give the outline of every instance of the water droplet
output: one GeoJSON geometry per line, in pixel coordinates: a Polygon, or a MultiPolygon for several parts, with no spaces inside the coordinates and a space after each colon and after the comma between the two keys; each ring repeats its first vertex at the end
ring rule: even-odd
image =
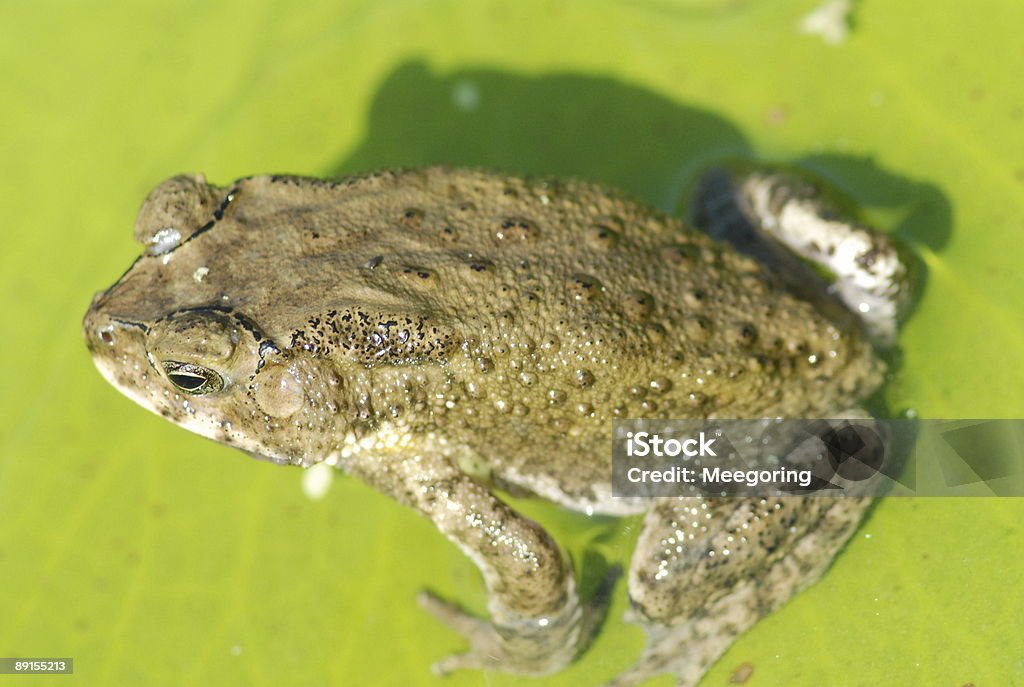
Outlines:
{"type": "Polygon", "coordinates": [[[551,335],[546,335],[541,341],[540,346],[541,350],[554,353],[560,349],[561,343],[557,336],[551,335]]]}
{"type": "Polygon", "coordinates": [[[652,392],[656,394],[660,394],[668,392],[672,387],[672,381],[669,379],[664,377],[661,377],[650,380],[649,386],[652,392]]]}
{"type": "Polygon", "coordinates": [[[593,373],[585,369],[579,369],[575,371],[575,378],[578,385],[582,388],[589,388],[594,384],[595,380],[593,373]]]}
{"type": "Polygon", "coordinates": [[[333,480],[335,472],[333,468],[325,463],[317,463],[303,473],[302,487],[303,493],[311,500],[321,500],[327,493],[333,480]]]}
{"type": "Polygon", "coordinates": [[[567,395],[564,391],[556,389],[552,389],[547,392],[548,401],[550,405],[560,405],[565,402],[567,395]]]}
{"type": "Polygon", "coordinates": [[[560,433],[564,433],[568,431],[570,425],[568,421],[564,418],[560,417],[556,417],[550,421],[549,426],[555,431],[560,433]]]}
{"type": "Polygon", "coordinates": [[[477,109],[480,103],[480,92],[478,86],[472,81],[465,79],[461,79],[454,84],[451,95],[452,101],[456,108],[465,112],[471,112],[477,109]]]}
{"type": "Polygon", "coordinates": [[[633,386],[628,389],[628,394],[633,397],[639,399],[646,397],[648,391],[644,388],[639,386],[633,386]]]}
{"type": "Polygon", "coordinates": [[[174,227],[166,227],[160,229],[153,234],[149,241],[151,245],[150,252],[154,255],[162,255],[174,249],[180,244],[182,236],[180,231],[174,227]]]}
{"type": "Polygon", "coordinates": [[[695,408],[699,408],[704,406],[708,403],[708,398],[703,392],[693,392],[687,395],[687,400],[690,405],[695,408]]]}

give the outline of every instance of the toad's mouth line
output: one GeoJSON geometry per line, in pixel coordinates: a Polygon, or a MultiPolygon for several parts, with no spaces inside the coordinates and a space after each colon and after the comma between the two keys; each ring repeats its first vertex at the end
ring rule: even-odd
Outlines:
{"type": "MultiPolygon", "coordinates": [[[[183,408],[183,412],[169,414],[168,409],[157,405],[152,396],[159,393],[155,385],[150,385],[142,389],[121,383],[117,377],[118,368],[109,360],[100,356],[94,356],[93,361],[95,366],[105,380],[114,388],[129,399],[148,411],[165,419],[171,419],[173,423],[192,433],[222,444],[238,449],[255,458],[281,464],[292,464],[294,460],[289,456],[273,451],[253,440],[243,433],[230,429],[230,422],[216,420],[212,418],[190,413],[183,408]],[[148,390],[151,394],[143,393],[148,390]]],[[[181,404],[187,404],[191,402],[182,396],[181,404]]]]}

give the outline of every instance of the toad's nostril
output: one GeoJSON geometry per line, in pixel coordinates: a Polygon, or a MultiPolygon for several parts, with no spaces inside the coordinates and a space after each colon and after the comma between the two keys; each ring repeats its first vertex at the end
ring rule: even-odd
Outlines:
{"type": "Polygon", "coordinates": [[[115,339],[111,327],[103,327],[98,330],[98,336],[100,340],[104,343],[108,345],[114,345],[115,339]]]}

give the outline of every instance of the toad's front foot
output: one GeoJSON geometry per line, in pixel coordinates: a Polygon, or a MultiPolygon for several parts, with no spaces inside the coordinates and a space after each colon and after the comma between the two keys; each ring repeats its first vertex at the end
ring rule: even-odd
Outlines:
{"type": "Polygon", "coordinates": [[[493,622],[470,615],[455,605],[428,592],[422,592],[418,598],[420,606],[468,640],[470,648],[466,653],[449,655],[432,666],[434,674],[445,675],[459,669],[486,669],[533,675],[546,675],[561,670],[575,658],[585,640],[584,612],[578,604],[573,604],[558,615],[535,619],[517,619],[503,618],[501,622],[493,622]]]}

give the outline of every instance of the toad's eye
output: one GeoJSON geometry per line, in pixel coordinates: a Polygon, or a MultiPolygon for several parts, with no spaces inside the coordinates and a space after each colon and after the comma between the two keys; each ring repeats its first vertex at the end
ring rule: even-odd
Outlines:
{"type": "Polygon", "coordinates": [[[163,361],[162,365],[169,381],[180,391],[193,395],[203,395],[213,393],[222,390],[225,385],[224,378],[215,371],[195,364],[172,361],[163,361]]]}

